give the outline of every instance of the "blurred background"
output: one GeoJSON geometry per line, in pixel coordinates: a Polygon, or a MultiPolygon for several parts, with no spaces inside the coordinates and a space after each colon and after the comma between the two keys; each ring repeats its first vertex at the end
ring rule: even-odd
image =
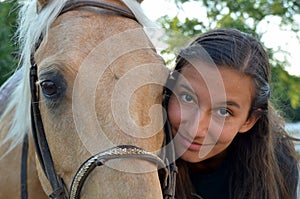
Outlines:
{"type": "MultiPolygon", "coordinates": [[[[294,136],[300,138],[300,46],[300,0],[221,0],[217,1],[213,0],[144,0],[141,5],[147,16],[158,24],[165,32],[162,38],[167,45],[162,49],[160,49],[160,53],[165,59],[168,67],[172,67],[174,63],[174,58],[179,49],[187,45],[191,38],[208,30],[218,27],[232,27],[254,35],[261,40],[268,52],[272,68],[272,81],[271,85],[272,91],[272,103],[276,107],[287,122],[286,129],[294,136]]],[[[0,86],[15,70],[17,66],[17,60],[14,55],[18,51],[17,40],[14,36],[16,30],[17,9],[16,0],[0,0],[0,86]]],[[[296,147],[300,154],[300,144],[296,147]]]]}

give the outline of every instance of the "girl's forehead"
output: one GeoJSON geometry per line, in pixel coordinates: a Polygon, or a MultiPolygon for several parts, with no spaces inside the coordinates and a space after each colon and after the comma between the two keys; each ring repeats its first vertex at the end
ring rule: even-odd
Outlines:
{"type": "Polygon", "coordinates": [[[220,83],[229,82],[237,82],[246,79],[246,81],[253,81],[252,77],[243,73],[240,71],[231,67],[232,66],[216,66],[218,65],[203,62],[199,62],[197,65],[187,64],[182,67],[179,76],[179,80],[186,79],[186,78],[191,79],[196,79],[203,80],[207,82],[211,81],[220,83]]]}
{"type": "Polygon", "coordinates": [[[234,69],[227,66],[212,67],[204,64],[200,64],[196,66],[190,65],[190,64],[183,67],[178,77],[178,85],[185,85],[193,89],[195,93],[200,92],[207,91],[212,97],[216,97],[220,99],[226,99],[231,97],[236,98],[244,96],[249,99],[252,99],[255,92],[255,88],[252,77],[244,74],[239,71],[234,69]]]}
{"type": "Polygon", "coordinates": [[[214,64],[198,61],[194,63],[189,63],[183,66],[180,73],[184,76],[196,78],[196,77],[200,78],[199,77],[210,80],[208,79],[216,80],[219,76],[220,78],[220,71],[218,67],[214,64]]]}

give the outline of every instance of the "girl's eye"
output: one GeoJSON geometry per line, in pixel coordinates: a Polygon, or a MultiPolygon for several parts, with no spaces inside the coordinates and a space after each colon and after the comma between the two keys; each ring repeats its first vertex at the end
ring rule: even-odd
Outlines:
{"type": "Polygon", "coordinates": [[[217,114],[222,117],[227,117],[231,115],[229,111],[225,108],[221,108],[217,110],[217,114]]]}
{"type": "Polygon", "coordinates": [[[49,96],[49,97],[54,95],[57,94],[57,88],[56,84],[52,81],[48,80],[46,80],[42,82],[41,81],[40,85],[42,89],[42,91],[45,96],[49,96]]]}
{"type": "Polygon", "coordinates": [[[186,103],[194,103],[194,101],[193,97],[187,94],[183,94],[180,96],[181,100],[182,101],[186,103]]]}

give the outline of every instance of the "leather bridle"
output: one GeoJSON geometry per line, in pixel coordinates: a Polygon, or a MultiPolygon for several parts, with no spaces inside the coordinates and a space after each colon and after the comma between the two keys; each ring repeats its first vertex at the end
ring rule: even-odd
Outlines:
{"type": "MultiPolygon", "coordinates": [[[[126,158],[134,158],[148,161],[157,165],[163,173],[163,177],[160,176],[164,199],[175,199],[175,191],[177,168],[175,162],[175,155],[173,143],[171,142],[172,136],[169,123],[167,118],[166,111],[163,111],[163,117],[165,122],[164,127],[165,134],[163,146],[164,150],[162,153],[163,158],[162,158],[139,147],[128,145],[122,145],[111,148],[92,156],[81,165],[73,179],[69,193],[61,177],[56,173],[51,154],[45,134],[43,123],[39,107],[39,103],[38,90],[36,84],[38,80],[37,71],[37,64],[35,63],[34,56],[31,55],[30,81],[31,93],[31,117],[32,133],[35,147],[35,151],[39,160],[42,169],[50,184],[53,191],[49,196],[50,198],[63,199],[75,199],[80,198],[80,193],[86,179],[93,169],[104,164],[105,162],[113,159],[126,158]]],[[[84,0],[73,0],[67,2],[60,14],[82,7],[95,7],[111,11],[115,14],[136,20],[131,11],[114,5],[103,2],[84,0]]],[[[22,153],[21,170],[21,199],[28,199],[27,182],[27,170],[28,148],[28,135],[26,134],[24,138],[22,153]]],[[[166,110],[166,99],[162,106],[166,110]]],[[[36,49],[38,48],[40,43],[38,43],[36,49]]]]}

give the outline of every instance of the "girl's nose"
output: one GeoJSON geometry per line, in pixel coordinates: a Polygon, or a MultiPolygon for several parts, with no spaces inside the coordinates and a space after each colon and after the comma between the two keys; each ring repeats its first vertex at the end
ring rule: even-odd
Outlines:
{"type": "Polygon", "coordinates": [[[195,134],[194,136],[197,137],[203,137],[203,138],[207,135],[210,123],[211,117],[209,113],[203,110],[199,109],[195,118],[194,124],[195,134]]]}

